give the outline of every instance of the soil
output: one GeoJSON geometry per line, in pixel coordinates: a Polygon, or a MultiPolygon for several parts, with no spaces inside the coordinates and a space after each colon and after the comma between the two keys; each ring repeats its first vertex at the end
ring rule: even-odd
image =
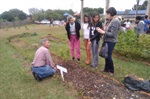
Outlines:
{"type": "Polygon", "coordinates": [[[150,99],[150,95],[148,93],[133,91],[129,90],[120,83],[113,79],[109,77],[105,76],[102,74],[94,72],[95,71],[88,70],[84,68],[79,65],[80,63],[76,61],[69,61],[65,63],[62,59],[62,58],[57,56],[53,54],[53,59],[55,63],[64,66],[66,69],[67,67],[68,73],[63,75],[65,76],[65,82],[66,84],[71,82],[74,88],[81,94],[83,99],[150,99]]]}

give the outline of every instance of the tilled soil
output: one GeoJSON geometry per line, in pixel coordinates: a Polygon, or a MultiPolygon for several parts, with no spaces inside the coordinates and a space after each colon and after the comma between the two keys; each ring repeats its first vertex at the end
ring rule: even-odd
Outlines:
{"type": "Polygon", "coordinates": [[[52,56],[55,56],[55,60],[54,58],[56,64],[59,64],[67,68],[68,72],[69,73],[65,74],[65,81],[66,83],[71,82],[75,89],[81,94],[82,94],[84,99],[150,99],[150,96],[146,94],[142,94],[139,92],[129,90],[126,88],[121,84],[114,80],[99,73],[96,73],[90,70],[88,70],[78,65],[80,64],[75,61],[70,61],[66,63],[62,61],[60,57],[56,57],[55,55],[52,56]]]}

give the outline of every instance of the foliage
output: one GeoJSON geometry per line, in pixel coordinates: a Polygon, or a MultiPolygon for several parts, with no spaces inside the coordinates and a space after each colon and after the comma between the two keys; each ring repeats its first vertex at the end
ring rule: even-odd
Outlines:
{"type": "Polygon", "coordinates": [[[31,13],[32,19],[33,20],[37,20],[42,21],[40,20],[46,19],[50,20],[52,18],[55,20],[63,19],[65,17],[63,16],[65,12],[66,14],[66,12],[72,15],[74,12],[71,10],[53,10],[49,9],[45,11],[42,9],[41,10],[36,8],[30,8],[29,11],[30,15],[31,13]]]}
{"type": "Polygon", "coordinates": [[[0,22],[7,22],[7,20],[5,19],[0,18],[0,22]]]}
{"type": "MultiPolygon", "coordinates": [[[[31,8],[30,7],[29,12],[32,16],[33,21],[34,20],[37,20],[42,21],[40,20],[46,19],[50,20],[52,18],[55,20],[65,19],[64,14],[65,13],[69,13],[71,15],[75,14],[74,13],[71,9],[69,10],[53,10],[49,9],[45,11],[44,10],[40,10],[36,8],[31,8]]],[[[91,15],[92,15],[93,12],[96,12],[102,14],[103,12],[103,8],[90,8],[86,7],[82,10],[84,10],[84,13],[91,15]]]]}
{"type": "MultiPolygon", "coordinates": [[[[143,2],[143,4],[138,6],[138,10],[146,10],[148,1],[147,0],[143,2]]],[[[136,10],[136,4],[135,4],[132,9],[132,10],[136,10]]]]}
{"type": "Polygon", "coordinates": [[[150,35],[145,34],[141,34],[138,39],[137,36],[135,32],[135,31],[130,30],[125,33],[120,32],[119,35],[117,44],[115,48],[116,51],[120,54],[132,59],[144,59],[149,60],[150,58],[150,45],[149,47],[150,43],[150,35]]]}
{"type": "Polygon", "coordinates": [[[104,10],[103,8],[90,8],[87,7],[83,8],[84,13],[90,15],[92,15],[92,13],[96,12],[100,14],[103,14],[104,10]]]}
{"type": "Polygon", "coordinates": [[[3,12],[0,16],[0,19],[6,20],[10,22],[17,21],[18,20],[22,20],[26,19],[27,15],[22,11],[17,9],[11,9],[11,10],[3,12]]]}

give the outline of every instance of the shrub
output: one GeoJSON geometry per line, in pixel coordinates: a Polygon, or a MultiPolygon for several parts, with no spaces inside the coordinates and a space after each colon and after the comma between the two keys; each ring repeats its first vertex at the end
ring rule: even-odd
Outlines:
{"type": "Polygon", "coordinates": [[[132,30],[129,30],[125,33],[124,33],[120,31],[119,34],[118,41],[115,48],[115,51],[120,54],[123,55],[128,58],[135,59],[139,59],[150,60],[150,35],[145,34],[141,34],[138,39],[136,33],[136,32],[132,30]]]}

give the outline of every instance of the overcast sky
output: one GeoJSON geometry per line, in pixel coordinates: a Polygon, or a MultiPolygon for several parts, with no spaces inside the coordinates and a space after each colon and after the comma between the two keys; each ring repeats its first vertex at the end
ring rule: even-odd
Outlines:
{"type": "MultiPolygon", "coordinates": [[[[28,9],[31,8],[35,8],[47,10],[48,9],[73,9],[74,12],[79,12],[81,7],[80,2],[81,4],[81,0],[0,0],[0,14],[5,11],[9,11],[8,10],[16,8],[23,11],[28,14],[29,14],[28,9]]],[[[136,0],[109,0],[111,1],[110,6],[112,6],[116,8],[117,10],[121,10],[130,9],[132,8],[135,3],[136,5],[136,0]]],[[[105,6],[105,0],[84,0],[84,7],[87,7],[96,8],[100,7],[104,8],[105,6]]],[[[146,0],[141,0],[140,4],[141,4],[146,0]]]]}

